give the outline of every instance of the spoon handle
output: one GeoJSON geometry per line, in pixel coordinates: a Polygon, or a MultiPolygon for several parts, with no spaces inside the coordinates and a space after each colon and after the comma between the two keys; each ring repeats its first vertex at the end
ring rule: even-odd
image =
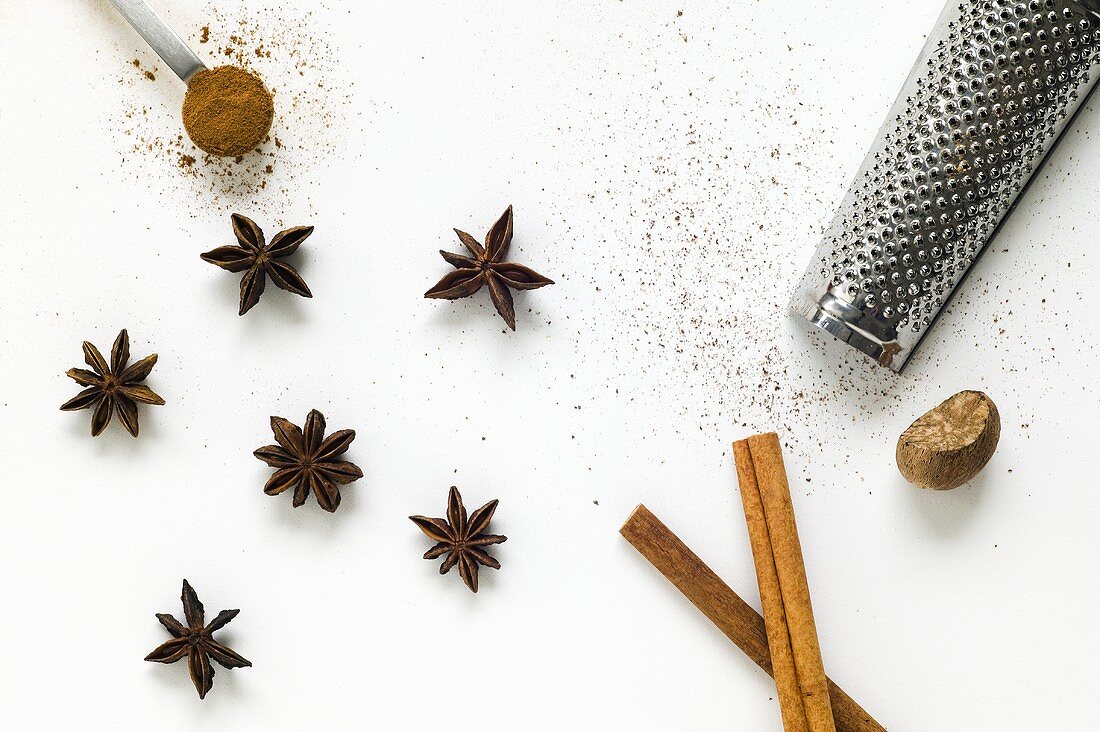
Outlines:
{"type": "Polygon", "coordinates": [[[186,84],[194,74],[206,68],[204,64],[198,57],[170,27],[160,18],[144,0],[109,0],[114,7],[143,38],[148,44],[175,73],[186,84]]]}

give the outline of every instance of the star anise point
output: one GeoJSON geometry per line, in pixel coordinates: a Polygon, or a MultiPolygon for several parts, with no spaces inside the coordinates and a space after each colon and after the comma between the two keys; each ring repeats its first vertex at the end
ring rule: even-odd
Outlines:
{"type": "Polygon", "coordinates": [[[481,548],[505,542],[508,537],[485,533],[499,502],[496,498],[468,515],[457,487],[452,486],[449,491],[446,518],[434,518],[418,515],[409,517],[425,535],[437,543],[424,554],[424,559],[434,559],[447,555],[439,568],[440,574],[446,574],[456,566],[463,581],[472,592],[478,592],[478,565],[499,569],[500,563],[481,548]]]}
{"type": "Polygon", "coordinates": [[[338,430],[325,438],[326,422],[322,413],[314,409],[309,412],[303,430],[282,417],[271,416],[270,425],[277,444],[260,447],[254,451],[254,456],[275,469],[264,488],[266,495],[277,495],[293,487],[292,507],[299,507],[305,503],[311,491],[320,505],[327,512],[335,512],[340,505],[341,497],[339,486],[351,483],[363,476],[362,470],[355,464],[338,458],[346,452],[355,438],[354,430],[338,430]]]}
{"type": "Polygon", "coordinates": [[[110,361],[104,358],[94,344],[84,340],[82,346],[86,364],[93,369],[71,368],[65,374],[85,388],[77,395],[63,404],[60,409],[66,412],[92,408],[91,433],[96,437],[105,430],[113,415],[117,413],[120,421],[129,433],[136,438],[139,433],[138,409],[137,404],[164,405],[164,400],[143,383],[158,360],[155,353],[129,365],[129,339],[127,329],[122,329],[112,347],[110,361]]]}
{"type": "Polygon", "coordinates": [[[187,657],[190,676],[200,698],[202,700],[212,687],[215,672],[211,660],[226,668],[251,667],[252,663],[230,648],[215,640],[212,635],[234,619],[240,610],[223,610],[210,622],[206,624],[204,609],[191,585],[184,578],[181,598],[186,622],[181,622],[169,613],[156,613],[156,618],[168,631],[172,638],[160,645],[145,657],[146,661],[171,664],[187,657]]]}
{"type": "Polygon", "coordinates": [[[516,263],[503,261],[509,249],[513,234],[513,211],[510,204],[504,213],[486,234],[484,247],[467,233],[456,228],[454,230],[460,241],[473,256],[472,258],[440,250],[442,257],[455,268],[424,294],[425,298],[452,300],[471,296],[487,285],[495,308],[513,332],[516,328],[514,306],[511,290],[530,290],[554,284],[551,280],[524,266],[516,263]]]}
{"type": "Polygon", "coordinates": [[[239,315],[243,315],[256,305],[264,291],[268,278],[278,287],[306,298],[311,298],[312,294],[304,280],[294,267],[282,260],[295,252],[298,248],[314,231],[313,226],[295,227],[278,232],[268,244],[261,229],[251,219],[235,213],[231,216],[234,233],[240,245],[222,246],[200,255],[203,260],[232,272],[245,272],[241,281],[239,315]]]}

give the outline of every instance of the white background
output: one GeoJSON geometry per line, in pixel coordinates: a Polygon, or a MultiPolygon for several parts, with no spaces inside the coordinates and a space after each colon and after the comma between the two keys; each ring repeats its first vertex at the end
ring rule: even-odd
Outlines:
{"type": "Polygon", "coordinates": [[[728,443],[755,431],[778,430],[784,442],[827,671],[889,730],[1089,730],[1100,712],[1097,568],[1100,452],[1093,315],[1099,307],[1096,202],[1100,109],[1089,107],[902,377],[790,320],[783,306],[941,7],[939,2],[399,2],[285,2],[153,3],[203,55],[213,58],[241,20],[275,48],[252,64],[276,89],[282,147],[255,163],[178,165],[181,86],[102,0],[6,0],[0,8],[0,444],[0,717],[7,728],[200,729],[780,730],[773,684],[617,535],[633,506],[643,501],[754,606],[758,600],[728,443]],[[1000,406],[1004,430],[998,454],[974,483],[941,495],[906,486],[893,465],[895,436],[919,414],[960,388],[985,389],[1000,406]],[[334,515],[261,492],[269,471],[250,451],[270,441],[269,414],[301,422],[311,407],[359,434],[348,456],[365,469],[334,515]],[[452,226],[481,236],[509,202],[516,207],[514,257],[558,283],[517,297],[518,333],[506,332],[484,293],[453,304],[420,297],[448,268],[436,250],[459,250],[452,226]],[[141,408],[142,437],[133,441],[117,423],[93,440],[87,414],[57,411],[78,388],[64,376],[87,338],[106,350],[121,327],[129,328],[134,356],[161,355],[148,383],[168,404],[141,408]],[[198,253],[230,242],[229,213],[248,213],[270,234],[287,225],[317,226],[294,260],[316,296],[306,301],[272,287],[244,319],[236,316],[237,277],[200,261],[198,253]],[[217,673],[213,691],[200,703],[182,665],[156,666],[141,659],[167,637],[153,613],[179,613],[180,580],[192,581],[208,610],[242,609],[222,636],[255,667],[217,673]],[[501,572],[484,571],[478,595],[419,557],[431,544],[405,516],[442,513],[448,486],[458,484],[471,508],[498,497],[501,572]]]}

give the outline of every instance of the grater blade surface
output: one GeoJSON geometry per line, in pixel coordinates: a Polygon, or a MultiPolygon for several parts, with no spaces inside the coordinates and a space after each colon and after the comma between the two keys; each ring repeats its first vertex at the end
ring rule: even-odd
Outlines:
{"type": "Polygon", "coordinates": [[[815,325],[895,371],[900,371],[979,255],[983,251],[1094,88],[1100,68],[1100,0],[949,0],[815,253],[792,299],[791,308],[815,325]]]}

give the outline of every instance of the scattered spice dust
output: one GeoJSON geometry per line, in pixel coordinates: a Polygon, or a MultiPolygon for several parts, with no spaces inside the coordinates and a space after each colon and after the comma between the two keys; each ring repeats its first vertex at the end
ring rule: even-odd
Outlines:
{"type": "Polygon", "coordinates": [[[135,58],[130,62],[142,75],[146,79],[150,81],[156,81],[156,75],[157,67],[149,68],[143,67],[140,59],[135,58]]]}
{"type": "Polygon", "coordinates": [[[120,130],[120,174],[147,181],[166,197],[202,193],[212,205],[239,205],[246,198],[252,210],[265,211],[263,192],[306,199],[312,171],[340,152],[354,82],[342,74],[334,51],[326,40],[327,34],[311,12],[301,13],[279,5],[254,9],[242,18],[208,4],[204,15],[210,22],[192,31],[179,29],[187,42],[195,44],[208,67],[232,64],[256,73],[274,94],[275,118],[272,130],[256,151],[233,159],[211,156],[196,147],[182,130],[181,107],[186,87],[171,74],[159,74],[159,68],[144,65],[156,56],[149,50],[135,45],[137,56],[130,63],[139,75],[123,72],[118,80],[122,95],[121,113],[110,122],[120,130]],[[280,23],[262,23],[263,18],[280,17],[280,23]]]}
{"type": "MultiPolygon", "coordinates": [[[[609,232],[597,247],[604,266],[579,274],[614,312],[601,347],[615,351],[624,370],[606,392],[590,396],[595,406],[613,390],[629,416],[634,439],[667,442],[671,428],[683,438],[714,441],[716,465],[727,467],[729,439],[739,434],[778,430],[794,465],[830,463],[861,469],[836,449],[837,438],[890,442],[916,416],[911,405],[915,394],[938,394],[944,375],[961,370],[951,356],[975,348],[964,336],[973,318],[951,317],[952,310],[975,312],[971,298],[994,302],[998,295],[984,290],[982,274],[974,274],[901,378],[788,313],[788,300],[850,181],[854,169],[835,141],[844,113],[821,105],[821,95],[797,84],[806,50],[763,59],[745,54],[707,22],[673,11],[662,34],[619,37],[618,44],[594,65],[597,86],[616,90],[590,123],[567,131],[574,139],[581,130],[590,136],[576,143],[593,149],[593,180],[585,207],[571,212],[571,225],[609,232]],[[685,69],[680,45],[686,42],[729,48],[723,64],[685,69]],[[633,44],[646,44],[636,56],[669,60],[641,70],[617,66],[633,44]],[[775,73],[764,82],[753,70],[766,62],[775,73]],[[679,404],[669,405],[667,394],[679,394],[679,404]],[[630,149],[620,156],[604,152],[630,149]]],[[[988,364],[980,378],[964,374],[979,389],[981,380],[1020,366],[997,354],[1013,336],[1010,332],[980,345],[988,364]]]]}

